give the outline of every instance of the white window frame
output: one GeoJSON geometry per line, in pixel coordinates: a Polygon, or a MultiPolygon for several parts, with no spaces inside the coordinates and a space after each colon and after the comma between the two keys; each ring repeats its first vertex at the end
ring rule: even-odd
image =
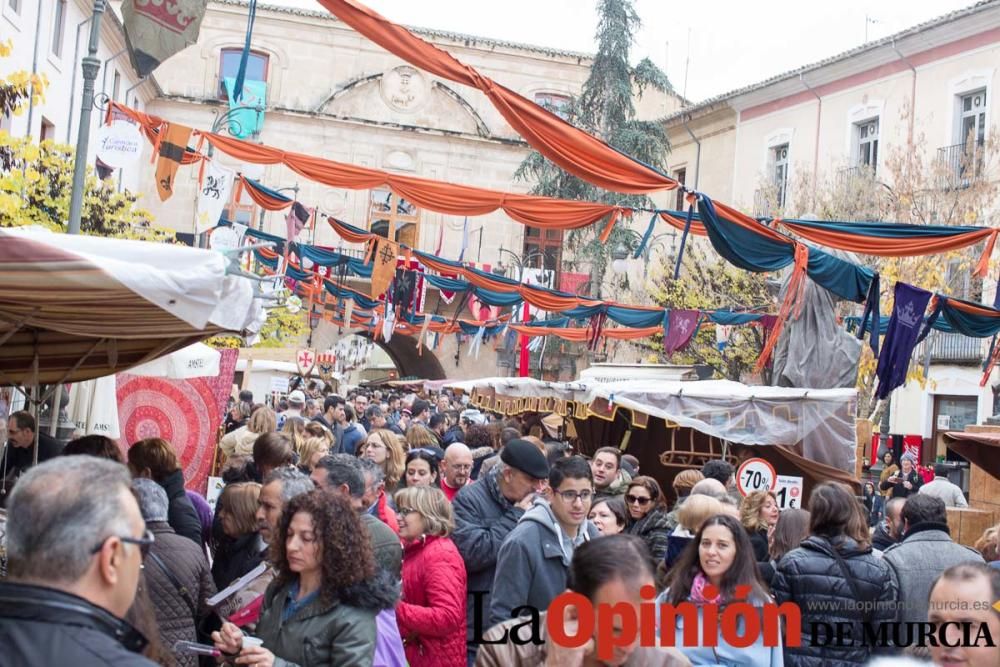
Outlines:
{"type": "Polygon", "coordinates": [[[64,58],[65,52],[67,44],[66,35],[67,14],[69,10],[68,0],[54,0],[52,7],[53,11],[49,35],[49,57],[60,63],[64,58]],[[56,34],[58,29],[59,35],[59,52],[55,51],[56,43],[56,34]],[[60,6],[62,8],[61,17],[59,11],[60,6]]]}
{"type": "MultiPolygon", "coordinates": [[[[10,0],[0,0],[0,12],[7,21],[19,32],[22,30],[23,13],[25,5],[25,0],[17,0],[18,6],[16,9],[10,5],[10,0]]],[[[37,11],[41,11],[39,7],[37,11]]]]}
{"type": "Polygon", "coordinates": [[[853,168],[871,167],[873,173],[878,173],[879,152],[882,130],[880,116],[875,116],[867,119],[855,122],[853,128],[853,168]],[[875,138],[863,136],[866,130],[873,124],[875,128],[875,138]],[[865,163],[862,156],[870,157],[869,162],[865,163]],[[868,145],[867,149],[862,149],[863,145],[868,145]],[[870,146],[874,143],[874,149],[870,146]]]}
{"type": "Polygon", "coordinates": [[[986,96],[986,110],[985,125],[988,133],[991,126],[991,110],[994,92],[992,84],[996,71],[994,67],[984,69],[968,70],[949,82],[948,91],[950,98],[949,109],[950,113],[946,119],[947,124],[943,129],[943,135],[946,139],[947,145],[955,145],[962,142],[964,138],[960,139],[961,129],[961,110],[962,98],[977,91],[985,90],[986,96]]]}
{"type": "Polygon", "coordinates": [[[776,188],[778,196],[777,206],[783,209],[787,200],[790,163],[790,144],[785,143],[775,146],[771,148],[771,159],[770,184],[776,188]],[[782,169],[779,183],[778,168],[782,169]]]}
{"type": "Polygon", "coordinates": [[[782,207],[787,202],[790,194],[790,174],[792,165],[794,128],[779,128],[765,137],[765,149],[762,170],[766,177],[766,183],[773,186],[777,185],[775,180],[776,154],[777,150],[782,147],[787,147],[784,190],[783,194],[779,193],[782,207]]]}
{"type": "Polygon", "coordinates": [[[982,114],[983,118],[984,136],[984,142],[989,133],[989,112],[990,102],[989,91],[984,87],[979,89],[956,95],[955,100],[956,107],[953,128],[953,145],[962,144],[966,142],[968,137],[964,135],[962,127],[967,116],[964,110],[964,103],[965,99],[982,94],[984,98],[984,107],[980,110],[973,109],[968,116],[976,116],[982,114]]]}

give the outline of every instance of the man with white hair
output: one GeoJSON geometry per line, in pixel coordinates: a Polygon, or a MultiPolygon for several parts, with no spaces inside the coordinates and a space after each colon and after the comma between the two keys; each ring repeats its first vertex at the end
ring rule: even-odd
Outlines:
{"type": "Polygon", "coordinates": [[[0,665],[72,665],[76,667],[120,666],[131,667],[155,667],[155,663],[138,654],[148,642],[139,632],[122,620],[133,603],[144,557],[155,539],[147,529],[129,485],[132,481],[127,468],[119,463],[87,456],[65,456],[42,463],[24,474],[11,494],[7,507],[7,545],[9,580],[0,583],[0,665]]]}
{"type": "Polygon", "coordinates": [[[473,465],[472,451],[464,444],[456,442],[446,448],[441,467],[441,488],[448,500],[452,501],[462,487],[470,483],[470,477],[473,465]]]}

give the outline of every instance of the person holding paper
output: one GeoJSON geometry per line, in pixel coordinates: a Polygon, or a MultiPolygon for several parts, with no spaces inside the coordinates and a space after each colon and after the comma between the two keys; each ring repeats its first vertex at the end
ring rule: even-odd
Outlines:
{"type": "Polygon", "coordinates": [[[373,550],[360,519],[347,499],[336,493],[317,490],[291,499],[283,513],[274,546],[276,577],[265,593],[257,634],[263,646],[247,641],[235,625],[226,622],[212,637],[216,647],[228,656],[239,656],[239,663],[271,667],[277,663],[337,667],[367,667],[373,663],[377,636],[376,616],[381,608],[394,606],[399,594],[395,584],[385,572],[377,572],[373,550]]]}

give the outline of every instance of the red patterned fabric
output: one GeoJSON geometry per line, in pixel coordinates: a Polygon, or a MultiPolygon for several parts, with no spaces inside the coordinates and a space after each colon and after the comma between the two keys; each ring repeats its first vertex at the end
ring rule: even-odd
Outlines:
{"type": "Polygon", "coordinates": [[[221,350],[220,371],[218,376],[180,380],[152,377],[141,377],[125,373],[117,375],[117,387],[121,440],[129,446],[144,438],[159,437],[169,441],[175,448],[183,470],[186,488],[204,494],[215,453],[217,430],[225,415],[225,408],[231,392],[238,350],[221,350]]]}

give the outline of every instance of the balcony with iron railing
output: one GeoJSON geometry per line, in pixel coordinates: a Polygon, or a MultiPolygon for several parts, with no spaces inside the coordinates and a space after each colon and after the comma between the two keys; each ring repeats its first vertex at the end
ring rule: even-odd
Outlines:
{"type": "Polygon", "coordinates": [[[986,354],[984,339],[968,337],[962,334],[932,331],[921,345],[917,348],[915,356],[918,363],[930,362],[963,365],[977,365],[982,363],[986,354]]]}
{"type": "Polygon", "coordinates": [[[944,147],[938,148],[938,159],[943,166],[944,176],[945,181],[944,186],[950,188],[963,188],[968,187],[975,181],[983,177],[984,167],[984,145],[977,143],[962,143],[944,147]]]}

